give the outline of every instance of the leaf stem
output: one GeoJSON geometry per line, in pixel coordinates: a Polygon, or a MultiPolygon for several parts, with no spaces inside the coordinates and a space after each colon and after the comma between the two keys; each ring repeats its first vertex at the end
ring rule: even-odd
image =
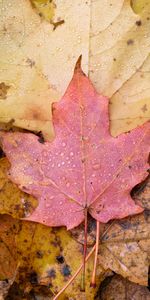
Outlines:
{"type": "Polygon", "coordinates": [[[81,286],[80,290],[84,292],[85,290],[85,273],[86,261],[87,245],[87,208],[85,208],[84,215],[85,213],[85,218],[84,233],[84,243],[83,258],[83,269],[81,277],[81,286]]]}
{"type": "MultiPolygon", "coordinates": [[[[67,283],[59,292],[53,299],[53,300],[57,300],[58,298],[66,289],[73,281],[77,276],[83,267],[83,263],[82,263],[75,273],[70,279],[67,283]]],[[[92,255],[96,248],[96,244],[95,244],[87,256],[85,260],[87,262],[91,255],[92,255]]]]}
{"type": "Polygon", "coordinates": [[[96,245],[95,254],[94,265],[92,277],[91,284],[91,286],[95,288],[96,286],[96,272],[97,262],[98,254],[99,244],[100,228],[100,223],[98,220],[96,224],[97,225],[96,232],[96,245]]]}

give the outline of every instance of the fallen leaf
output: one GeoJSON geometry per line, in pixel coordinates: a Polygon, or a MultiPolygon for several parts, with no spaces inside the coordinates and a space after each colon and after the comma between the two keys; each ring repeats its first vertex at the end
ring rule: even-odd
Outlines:
{"type": "Polygon", "coordinates": [[[13,220],[10,222],[2,222],[3,218],[6,218],[2,216],[1,215],[0,230],[0,280],[9,280],[11,281],[14,276],[15,273],[18,266],[17,256],[17,252],[15,240],[13,235],[18,231],[18,224],[16,224],[15,220],[13,220]]]}
{"type": "MultiPolygon", "coordinates": [[[[17,290],[21,289],[27,295],[38,286],[42,286],[49,287],[49,291],[54,295],[60,290],[72,275],[73,275],[80,265],[82,261],[82,246],[72,238],[70,232],[68,232],[63,228],[53,229],[40,224],[16,220],[6,215],[2,215],[0,221],[0,234],[2,238],[0,245],[0,252],[3,256],[0,262],[0,279],[7,280],[13,276],[17,265],[19,264],[17,275],[15,279],[15,284],[17,284],[17,290]],[[6,250],[3,252],[3,247],[6,250]]],[[[83,295],[88,299],[94,300],[98,288],[99,282],[105,278],[105,270],[100,265],[97,269],[98,278],[97,281],[97,289],[92,289],[90,286],[90,281],[91,271],[93,267],[93,259],[91,258],[87,263],[86,281],[87,281],[86,293],[81,293],[79,288],[80,282],[80,277],[76,278],[72,284],[67,289],[60,299],[66,299],[66,297],[74,297],[74,300],[80,299],[83,295]]]]}
{"type": "Polygon", "coordinates": [[[119,300],[135,300],[149,300],[150,298],[150,294],[149,289],[143,286],[140,286],[131,282],[127,280],[122,278],[121,276],[115,275],[114,277],[110,278],[110,282],[104,287],[101,289],[99,297],[96,298],[102,300],[114,300],[112,299],[119,300]]]}
{"type": "Polygon", "coordinates": [[[121,221],[116,221],[108,227],[106,234],[102,235],[100,242],[99,263],[103,266],[104,270],[109,268],[118,274],[123,276],[136,283],[143,285],[148,285],[148,272],[150,257],[150,251],[149,253],[150,245],[150,214],[140,214],[139,216],[135,216],[121,221]]]}
{"type": "Polygon", "coordinates": [[[73,68],[78,56],[82,53],[84,57],[84,68],[87,72],[89,35],[89,25],[90,9],[88,1],[83,0],[59,2],[59,0],[54,2],[33,0],[35,8],[31,4],[30,0],[14,0],[13,4],[8,0],[0,2],[1,16],[1,26],[0,65],[0,82],[4,82],[6,86],[10,86],[8,93],[7,99],[0,104],[0,122],[9,122],[13,117],[15,126],[37,131],[41,130],[46,138],[51,138],[54,134],[51,120],[51,106],[52,102],[58,100],[64,92],[68,82],[71,78],[73,68]],[[60,20],[64,20],[63,24],[59,26],[60,20]],[[43,13],[43,18],[36,12],[43,13]],[[41,4],[45,2],[45,5],[41,4]]]}
{"type": "Polygon", "coordinates": [[[141,212],[143,209],[139,206],[135,204],[130,195],[131,188],[144,179],[148,168],[149,138],[149,133],[150,123],[136,129],[129,133],[121,135],[117,138],[113,138],[109,133],[108,106],[108,99],[97,94],[89,80],[82,71],[78,60],[75,70],[73,78],[65,94],[62,98],[60,102],[53,105],[53,119],[56,135],[56,137],[53,142],[39,143],[37,135],[22,133],[1,133],[1,138],[4,151],[12,165],[9,176],[22,190],[32,195],[39,200],[39,204],[32,214],[26,219],[44,224],[50,226],[65,226],[70,229],[80,224],[84,219],[86,209],[97,221],[106,223],[112,219],[121,218],[141,212]]]}
{"type": "Polygon", "coordinates": [[[7,172],[10,166],[10,165],[8,161],[5,157],[1,159],[0,160],[0,213],[3,214],[9,214],[15,218],[15,217],[20,218],[28,215],[32,213],[34,209],[37,205],[37,200],[28,194],[25,193],[18,189],[16,185],[11,182],[10,181],[7,176],[7,172]]]}
{"type": "MultiPolygon", "coordinates": [[[[148,180],[142,190],[137,188],[136,189],[136,198],[145,206],[146,210],[141,215],[129,217],[123,220],[113,221],[108,224],[100,224],[100,233],[99,256],[99,263],[103,269],[109,269],[136,283],[143,285],[148,285],[148,274],[150,258],[150,213],[148,209],[149,205],[148,201],[150,193],[149,180],[148,180]]],[[[77,228],[73,229],[72,228],[71,233],[74,239],[78,241],[79,243],[84,244],[84,228],[82,224],[77,228]]],[[[95,220],[90,219],[89,223],[88,234],[88,244],[92,247],[95,243],[95,220]]]]}
{"type": "Polygon", "coordinates": [[[150,48],[149,13],[150,9],[150,2],[145,0],[141,1],[132,1],[132,5],[137,13],[134,12],[131,7],[131,1],[123,0],[104,1],[102,2],[93,0],[91,6],[91,31],[90,48],[89,71],[89,75],[97,90],[110,97],[111,104],[110,107],[111,131],[114,136],[126,131],[130,130],[150,119],[150,91],[149,87],[150,73],[149,75],[150,58],[149,54],[150,48]]]}
{"type": "Polygon", "coordinates": [[[150,65],[149,50],[149,17],[150,5],[147,0],[121,0],[89,1],[85,0],[69,1],[57,1],[39,0],[24,1],[14,0],[12,6],[9,0],[0,2],[0,7],[2,11],[1,24],[1,46],[0,50],[1,58],[0,64],[1,68],[0,81],[10,86],[7,99],[0,104],[0,121],[7,122],[14,117],[16,126],[38,131],[42,130],[46,138],[51,138],[54,134],[51,120],[51,109],[47,110],[53,101],[58,100],[65,90],[70,79],[75,62],[81,53],[83,57],[83,65],[84,71],[88,72],[93,83],[98,90],[111,98],[110,108],[111,132],[114,136],[129,130],[150,119],[150,108],[149,69],[150,65]]]}

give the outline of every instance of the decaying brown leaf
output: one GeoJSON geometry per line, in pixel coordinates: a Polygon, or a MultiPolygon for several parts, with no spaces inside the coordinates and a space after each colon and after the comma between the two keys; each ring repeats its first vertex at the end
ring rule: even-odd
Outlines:
{"type": "Polygon", "coordinates": [[[131,282],[121,277],[122,276],[115,275],[114,277],[110,278],[110,282],[104,286],[102,286],[102,290],[100,290],[100,294],[97,300],[132,300],[149,300],[150,298],[150,294],[149,289],[143,286],[140,286],[137,284],[131,282]]]}
{"type": "Polygon", "coordinates": [[[105,234],[102,237],[100,244],[99,259],[99,263],[106,269],[110,269],[128,279],[136,283],[143,285],[148,285],[148,271],[150,255],[150,215],[141,214],[141,215],[134,217],[125,219],[121,221],[112,223],[105,234]]]}

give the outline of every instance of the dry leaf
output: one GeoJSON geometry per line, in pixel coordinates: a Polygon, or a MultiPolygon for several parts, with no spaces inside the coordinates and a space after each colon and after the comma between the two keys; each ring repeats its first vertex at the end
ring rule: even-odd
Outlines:
{"type": "Polygon", "coordinates": [[[99,259],[99,263],[106,269],[110,269],[128,279],[136,283],[143,285],[148,285],[148,272],[150,253],[149,251],[150,247],[150,214],[141,214],[141,215],[125,219],[121,221],[112,223],[108,228],[107,233],[103,235],[100,244],[99,259]]]}
{"type": "Polygon", "coordinates": [[[132,283],[129,281],[121,277],[122,276],[115,275],[114,277],[110,278],[110,282],[104,287],[100,290],[100,294],[98,298],[97,296],[97,300],[122,300],[149,300],[150,298],[150,294],[149,289],[143,286],[140,286],[137,284],[132,283]]]}

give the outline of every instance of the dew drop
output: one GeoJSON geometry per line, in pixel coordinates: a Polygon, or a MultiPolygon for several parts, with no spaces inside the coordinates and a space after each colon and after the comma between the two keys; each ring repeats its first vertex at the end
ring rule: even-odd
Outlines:
{"type": "Polygon", "coordinates": [[[63,161],[62,164],[63,165],[66,163],[63,161]]]}
{"type": "Polygon", "coordinates": [[[54,197],[55,196],[50,196],[51,201],[54,197]]]}
{"type": "Polygon", "coordinates": [[[73,156],[74,155],[73,152],[70,152],[70,156],[73,156]]]}
{"type": "Polygon", "coordinates": [[[66,143],[63,142],[62,145],[64,148],[66,145],[66,143]]]}
{"type": "Polygon", "coordinates": [[[66,185],[68,188],[70,185],[69,181],[66,185]]]}
{"type": "Polygon", "coordinates": [[[59,167],[62,165],[59,163],[58,166],[59,167]]]}
{"type": "Polygon", "coordinates": [[[60,155],[60,156],[64,156],[64,155],[63,151],[60,155]]]}

